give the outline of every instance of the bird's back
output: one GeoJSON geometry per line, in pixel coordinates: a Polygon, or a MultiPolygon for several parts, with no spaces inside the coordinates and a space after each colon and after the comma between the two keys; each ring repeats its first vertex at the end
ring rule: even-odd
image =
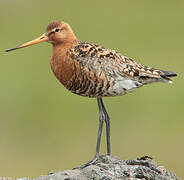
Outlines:
{"type": "Polygon", "coordinates": [[[66,86],[72,92],[83,96],[94,97],[114,96],[126,94],[127,93],[142,85],[154,82],[173,82],[169,77],[176,76],[176,73],[147,67],[137,63],[131,59],[113,50],[105,48],[96,44],[92,44],[85,42],[78,41],[74,46],[68,49],[68,55],[70,60],[73,64],[73,74],[71,78],[68,82],[66,86]]]}

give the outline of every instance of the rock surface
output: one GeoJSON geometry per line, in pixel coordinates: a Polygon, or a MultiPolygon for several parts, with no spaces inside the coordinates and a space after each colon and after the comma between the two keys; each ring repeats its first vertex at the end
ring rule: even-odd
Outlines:
{"type": "MultiPolygon", "coordinates": [[[[82,169],[65,170],[65,171],[56,173],[52,172],[48,175],[41,176],[36,178],[19,178],[15,180],[178,180],[180,179],[176,177],[176,175],[172,173],[167,171],[163,166],[157,166],[155,162],[150,157],[146,156],[139,158],[131,160],[121,160],[115,157],[103,155],[101,155],[98,161],[97,160],[94,164],[82,169]]],[[[5,178],[0,178],[0,180],[14,180],[11,178],[7,178],[3,177],[5,178]]]]}

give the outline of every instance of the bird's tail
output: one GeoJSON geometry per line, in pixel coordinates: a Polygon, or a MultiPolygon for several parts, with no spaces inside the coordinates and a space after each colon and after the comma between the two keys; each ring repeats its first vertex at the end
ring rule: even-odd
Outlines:
{"type": "Polygon", "coordinates": [[[172,83],[172,79],[170,78],[177,76],[177,73],[171,71],[167,71],[153,68],[151,68],[151,72],[152,70],[151,74],[149,71],[149,73],[147,72],[142,72],[140,75],[140,79],[142,80],[143,84],[146,84],[154,82],[163,82],[172,83]]]}
{"type": "Polygon", "coordinates": [[[177,76],[177,73],[170,71],[160,70],[160,75],[162,78],[170,83],[172,83],[172,79],[170,78],[177,76]]]}

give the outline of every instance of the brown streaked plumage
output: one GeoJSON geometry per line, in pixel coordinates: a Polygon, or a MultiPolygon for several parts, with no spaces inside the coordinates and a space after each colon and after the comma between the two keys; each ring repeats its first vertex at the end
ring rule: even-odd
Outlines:
{"type": "Polygon", "coordinates": [[[176,73],[148,67],[137,63],[131,59],[113,50],[94,44],[79,41],[74,34],[70,26],[66,23],[62,21],[56,21],[49,24],[44,34],[38,38],[34,40],[11,49],[6,50],[6,52],[25,47],[42,42],[50,42],[53,46],[52,55],[50,61],[51,69],[57,78],[67,89],[76,94],[83,96],[97,98],[99,110],[99,126],[95,157],[89,162],[81,166],[81,168],[93,163],[97,160],[99,156],[101,136],[104,121],[106,124],[107,150],[107,155],[111,155],[110,140],[110,119],[103,103],[102,97],[123,95],[134,90],[134,89],[153,82],[172,82],[171,78],[177,75],[176,73]]]}

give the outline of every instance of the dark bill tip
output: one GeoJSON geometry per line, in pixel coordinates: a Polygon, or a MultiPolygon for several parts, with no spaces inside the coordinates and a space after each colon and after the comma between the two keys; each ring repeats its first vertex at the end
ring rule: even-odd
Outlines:
{"type": "Polygon", "coordinates": [[[16,46],[16,47],[9,49],[5,50],[5,52],[7,52],[15,50],[20,48],[20,46],[16,46]]]}

